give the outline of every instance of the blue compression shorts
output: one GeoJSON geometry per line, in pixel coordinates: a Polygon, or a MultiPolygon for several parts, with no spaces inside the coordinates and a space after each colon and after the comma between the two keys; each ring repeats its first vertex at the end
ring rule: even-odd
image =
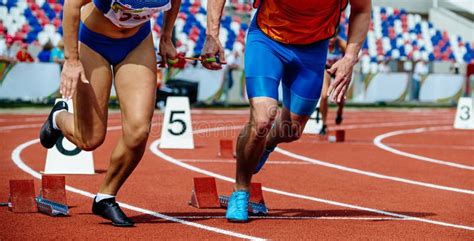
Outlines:
{"type": "Polygon", "coordinates": [[[261,31],[257,25],[255,16],[248,31],[245,54],[245,68],[247,95],[249,99],[256,97],[269,97],[278,100],[278,89],[281,79],[283,86],[283,105],[291,112],[298,115],[310,116],[314,110],[320,97],[324,75],[326,61],[328,48],[328,40],[323,40],[307,45],[298,45],[284,44],[271,39],[261,31]]]}
{"type": "Polygon", "coordinates": [[[122,38],[118,39],[108,37],[99,33],[94,32],[88,28],[81,20],[79,32],[79,41],[87,46],[99,54],[107,60],[110,64],[115,66],[124,60],[130,52],[134,50],[151,32],[151,26],[150,21],[143,24],[137,32],[132,36],[126,38],[122,38]]]}

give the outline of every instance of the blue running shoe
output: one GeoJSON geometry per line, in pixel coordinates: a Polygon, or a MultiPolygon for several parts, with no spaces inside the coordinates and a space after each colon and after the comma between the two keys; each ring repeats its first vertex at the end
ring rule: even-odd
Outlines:
{"type": "Polygon", "coordinates": [[[231,196],[229,200],[227,209],[226,214],[226,219],[231,222],[247,222],[248,220],[248,210],[249,196],[250,196],[249,192],[240,190],[238,191],[234,191],[231,196]]]}
{"type": "Polygon", "coordinates": [[[265,149],[256,168],[255,169],[253,174],[257,174],[261,169],[264,165],[268,159],[270,154],[273,152],[276,147],[277,146],[268,149],[265,149]]]}

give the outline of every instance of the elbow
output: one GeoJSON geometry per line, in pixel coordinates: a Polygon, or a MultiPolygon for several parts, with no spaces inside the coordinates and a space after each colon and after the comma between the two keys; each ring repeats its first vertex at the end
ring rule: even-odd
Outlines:
{"type": "Polygon", "coordinates": [[[353,14],[360,15],[368,15],[369,19],[371,15],[372,1],[370,0],[352,0],[350,1],[351,7],[350,12],[351,10],[351,17],[353,14]]]}

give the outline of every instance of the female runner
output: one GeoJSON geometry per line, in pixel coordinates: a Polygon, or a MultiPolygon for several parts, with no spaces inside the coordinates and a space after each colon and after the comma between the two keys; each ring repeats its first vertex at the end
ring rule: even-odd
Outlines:
{"type": "Polygon", "coordinates": [[[122,124],[122,135],[111,155],[110,164],[105,177],[93,202],[92,212],[109,220],[116,226],[131,226],[135,225],[123,212],[115,201],[115,197],[120,188],[140,161],[144,152],[150,129],[154,110],[156,87],[156,60],[151,32],[150,19],[153,15],[161,11],[166,11],[164,24],[159,46],[160,55],[164,63],[176,57],[176,50],[171,41],[173,26],[180,7],[181,0],[151,0],[145,1],[127,0],[66,0],[64,6],[64,16],[63,20],[65,55],[65,61],[61,76],[60,92],[63,96],[74,100],[74,114],[67,112],[69,107],[66,102],[60,101],[55,104],[48,118],[40,130],[41,144],[46,148],[52,148],[61,134],[83,150],[90,151],[100,146],[104,141],[107,129],[108,103],[113,78],[120,105],[122,124]]]}

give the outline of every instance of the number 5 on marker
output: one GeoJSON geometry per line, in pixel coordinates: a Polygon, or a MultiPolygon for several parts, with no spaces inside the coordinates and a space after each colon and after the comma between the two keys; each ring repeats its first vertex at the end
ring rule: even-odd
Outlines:
{"type": "Polygon", "coordinates": [[[461,97],[459,100],[456,113],[454,124],[454,128],[457,129],[474,129],[474,117],[473,102],[472,98],[468,97],[461,97]]]}
{"type": "Polygon", "coordinates": [[[169,133],[176,136],[183,135],[186,131],[187,127],[185,121],[184,121],[178,117],[174,118],[176,114],[184,114],[187,112],[183,111],[173,111],[172,109],[170,117],[168,121],[171,124],[177,123],[180,127],[179,126],[180,130],[176,132],[171,128],[168,128],[169,133]]]}
{"type": "Polygon", "coordinates": [[[167,149],[194,149],[193,134],[192,132],[191,117],[189,101],[188,97],[167,97],[163,126],[161,136],[160,148],[167,149]]]}

